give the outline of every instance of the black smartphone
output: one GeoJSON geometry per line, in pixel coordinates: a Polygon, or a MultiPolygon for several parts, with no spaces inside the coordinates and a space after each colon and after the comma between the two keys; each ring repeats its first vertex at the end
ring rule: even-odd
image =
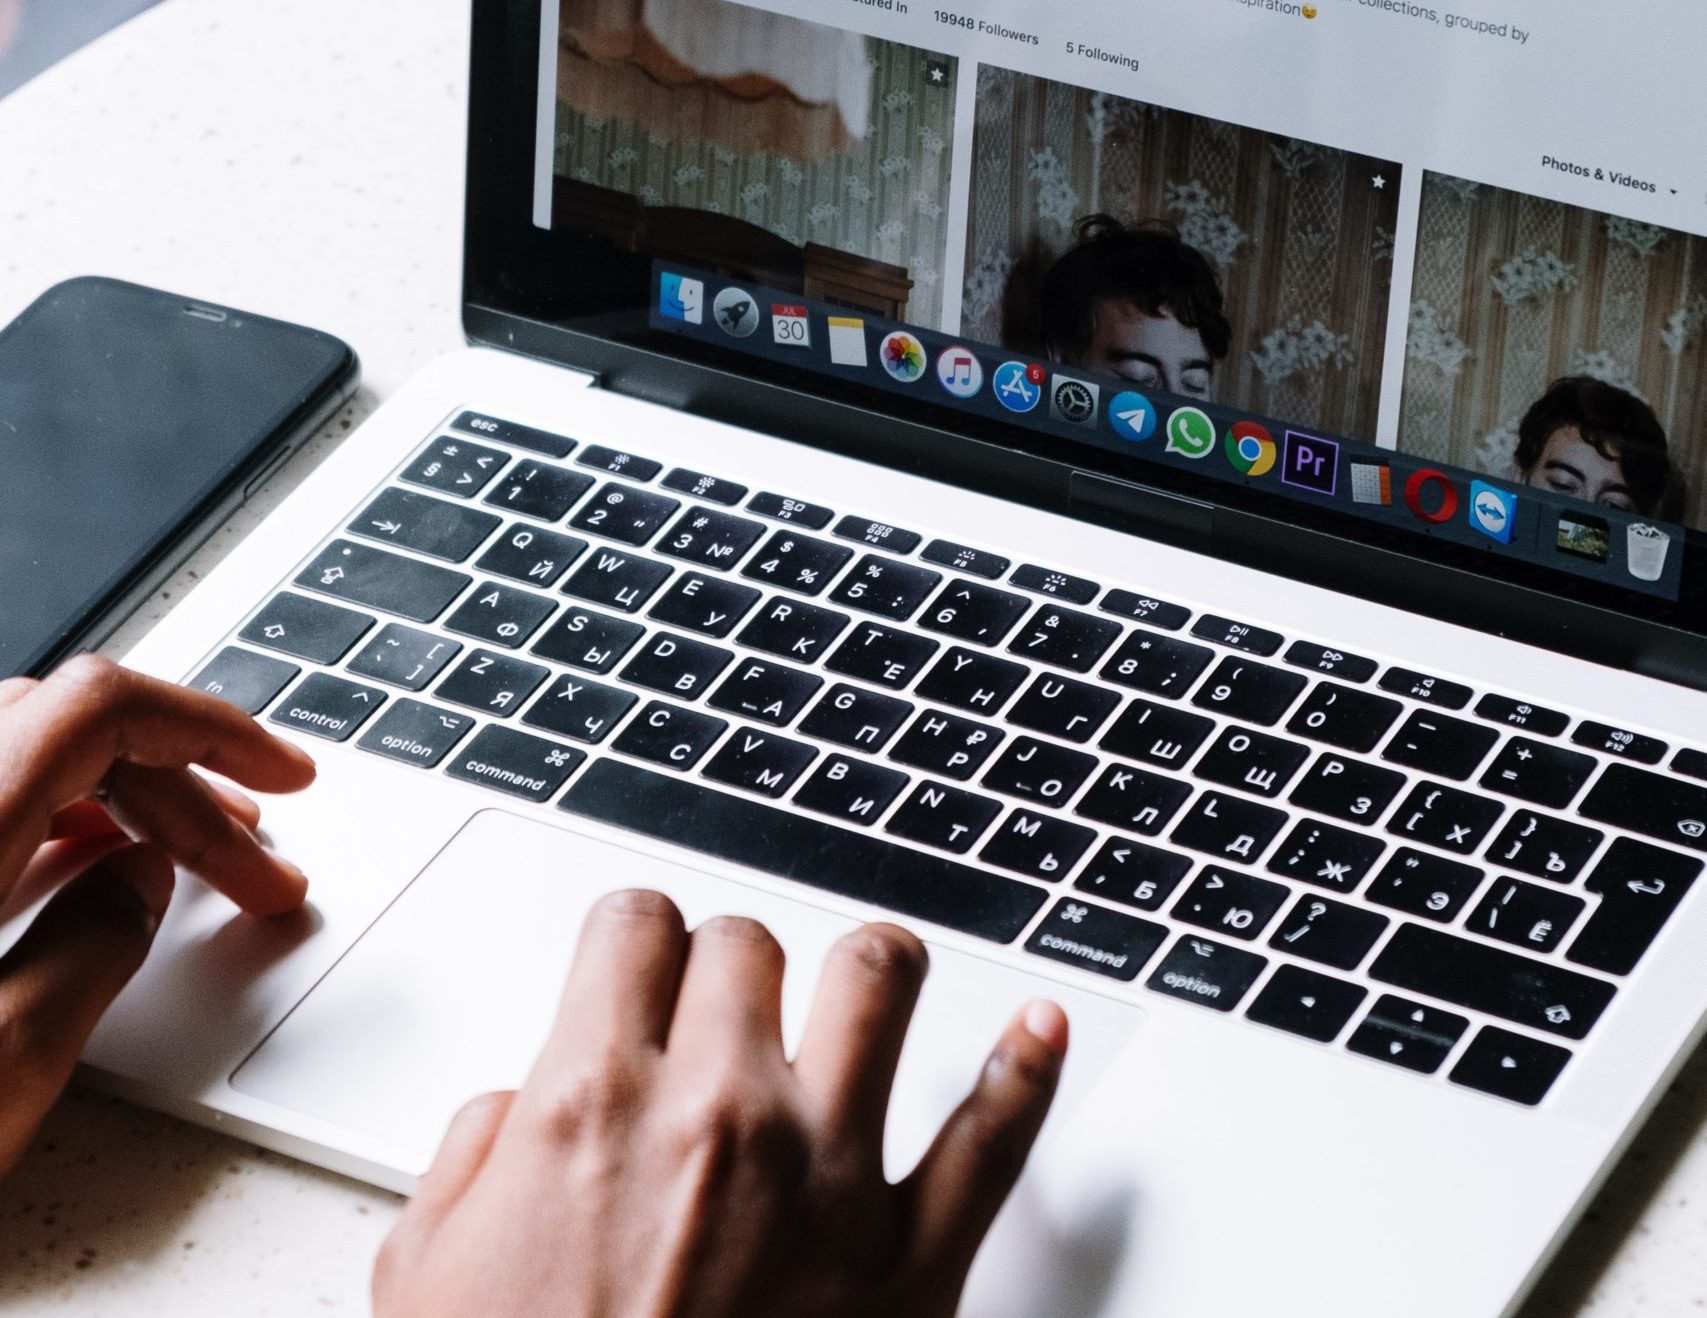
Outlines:
{"type": "Polygon", "coordinates": [[[98,645],[301,444],[331,418],[356,391],[359,371],[356,355],[342,340],[316,330],[107,278],[84,276],[53,286],[0,332],[0,677],[42,673],[69,654],[98,645]]]}

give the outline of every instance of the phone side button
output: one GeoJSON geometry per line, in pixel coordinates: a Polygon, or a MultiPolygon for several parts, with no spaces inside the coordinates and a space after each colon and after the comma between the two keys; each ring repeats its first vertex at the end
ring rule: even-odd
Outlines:
{"type": "Polygon", "coordinates": [[[257,491],[281,469],[294,450],[290,448],[285,448],[276,453],[264,466],[261,472],[246,485],[243,492],[243,499],[246,501],[253,497],[257,491]]]}

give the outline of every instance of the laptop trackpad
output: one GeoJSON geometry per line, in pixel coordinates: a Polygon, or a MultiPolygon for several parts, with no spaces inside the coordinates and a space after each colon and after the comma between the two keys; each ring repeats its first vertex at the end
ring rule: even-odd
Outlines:
{"type": "MultiPolygon", "coordinates": [[[[800,1035],[824,952],[855,921],[659,858],[498,810],[478,813],[231,1077],[237,1090],[364,1136],[384,1161],[404,1170],[424,1170],[453,1112],[477,1092],[519,1086],[549,1030],[583,917],[598,895],[623,886],[663,890],[682,908],[690,927],[718,914],[746,914],[767,923],[789,954],[784,994],[785,1031],[791,1052],[800,1035]]],[[[933,945],[931,970],[901,1065],[885,1157],[893,1176],[910,1167],[974,1080],[988,1049],[1014,1011],[1030,997],[1048,995],[1061,1003],[1072,1019],[1073,1045],[1051,1126],[1076,1104],[1143,1019],[1137,1008],[1037,979],[966,953],[933,945]]]]}

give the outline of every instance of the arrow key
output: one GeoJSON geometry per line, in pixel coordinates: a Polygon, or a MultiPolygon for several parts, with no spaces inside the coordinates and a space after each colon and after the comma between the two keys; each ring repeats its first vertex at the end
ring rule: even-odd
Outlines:
{"type": "Polygon", "coordinates": [[[1347,1048],[1356,1053],[1425,1074],[1436,1072],[1469,1025],[1467,1018],[1392,995],[1383,995],[1348,1041],[1347,1048]]]}
{"type": "Polygon", "coordinates": [[[1324,1043],[1335,1039],[1367,996],[1367,989],[1315,971],[1282,964],[1248,1009],[1247,1016],[1253,1021],[1324,1043]]]}
{"type": "Polygon", "coordinates": [[[1494,1026],[1486,1026],[1478,1033],[1448,1076],[1454,1083],[1529,1106],[1538,1105],[1571,1057],[1569,1050],[1556,1045],[1528,1038],[1494,1026]]]}

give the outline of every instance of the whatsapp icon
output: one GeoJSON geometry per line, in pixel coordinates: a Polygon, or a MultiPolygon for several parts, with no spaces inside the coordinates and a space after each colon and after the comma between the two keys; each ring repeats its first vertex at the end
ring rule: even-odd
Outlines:
{"type": "Polygon", "coordinates": [[[1205,412],[1193,407],[1182,407],[1173,412],[1167,423],[1167,452],[1180,454],[1194,460],[1203,458],[1216,446],[1216,430],[1214,424],[1205,412]]]}

